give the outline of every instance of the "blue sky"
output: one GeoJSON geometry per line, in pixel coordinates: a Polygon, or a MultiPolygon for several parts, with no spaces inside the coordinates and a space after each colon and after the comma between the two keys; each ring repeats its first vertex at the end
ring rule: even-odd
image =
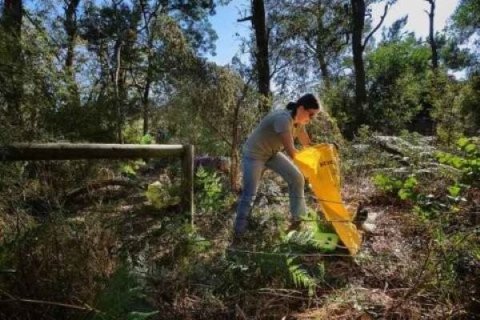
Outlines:
{"type": "MultiPolygon", "coordinates": [[[[221,65],[229,64],[234,55],[239,51],[240,42],[239,36],[247,37],[248,33],[250,22],[244,22],[240,23],[236,20],[246,11],[248,15],[250,0],[233,0],[226,6],[218,6],[216,15],[210,18],[213,26],[217,33],[219,38],[216,43],[217,48],[215,57],[207,57],[211,60],[221,65]]],[[[398,0],[396,4],[390,9],[383,25],[389,27],[396,20],[408,14],[408,22],[405,29],[409,31],[414,31],[417,37],[425,38],[428,34],[428,17],[424,10],[429,10],[429,4],[423,0],[398,0]]],[[[436,30],[440,31],[445,27],[447,20],[451,15],[458,4],[460,0],[438,0],[436,8],[435,25],[436,30]]],[[[383,12],[384,5],[381,3],[372,6],[374,23],[378,22],[383,12]]],[[[382,34],[379,30],[377,34],[382,34]]]]}
{"type": "Polygon", "coordinates": [[[240,50],[240,36],[247,37],[251,23],[249,21],[243,22],[236,22],[239,18],[250,14],[250,0],[233,0],[226,6],[217,6],[216,11],[216,15],[210,18],[213,27],[217,33],[218,37],[216,44],[216,56],[214,57],[209,56],[209,59],[221,65],[228,64],[236,53],[240,50]]]}

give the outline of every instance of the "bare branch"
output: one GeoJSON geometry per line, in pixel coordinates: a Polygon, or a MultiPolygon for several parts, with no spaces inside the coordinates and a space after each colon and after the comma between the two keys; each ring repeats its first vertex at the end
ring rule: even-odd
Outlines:
{"type": "Polygon", "coordinates": [[[307,48],[311,50],[313,54],[316,54],[316,48],[312,43],[310,38],[308,37],[304,37],[304,41],[306,42],[307,48]]]}
{"type": "Polygon", "coordinates": [[[278,66],[278,64],[276,64],[274,65],[274,69],[271,74],[270,77],[273,77],[275,74],[284,69],[290,65],[292,64],[292,60],[289,61],[282,65],[278,66]]]}
{"type": "Polygon", "coordinates": [[[241,22],[250,21],[252,20],[252,16],[247,16],[249,17],[245,17],[237,20],[237,22],[241,22]]]}
{"type": "Polygon", "coordinates": [[[144,1],[139,1],[143,17],[145,22],[145,26],[144,26],[146,31],[148,35],[148,38],[150,35],[149,24],[151,17],[147,18],[147,14],[146,7],[144,1]]]}
{"type": "Polygon", "coordinates": [[[365,48],[369,40],[373,35],[381,26],[383,23],[388,11],[389,4],[387,3],[385,6],[384,11],[384,13],[381,17],[381,19],[377,25],[366,37],[362,47],[365,48]]]}
{"type": "Polygon", "coordinates": [[[1,303],[5,303],[18,302],[23,303],[38,304],[56,306],[83,311],[99,313],[103,313],[102,312],[89,306],[85,304],[85,306],[80,306],[69,304],[50,301],[37,300],[29,299],[24,299],[16,297],[5,291],[0,289],[0,292],[9,298],[10,299],[4,300],[0,300],[0,305],[1,303]]]}

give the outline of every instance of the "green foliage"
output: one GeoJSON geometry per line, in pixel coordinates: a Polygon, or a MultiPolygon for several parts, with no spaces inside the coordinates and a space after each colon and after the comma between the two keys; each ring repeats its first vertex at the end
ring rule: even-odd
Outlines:
{"type": "Polygon", "coordinates": [[[440,48],[440,56],[444,63],[449,69],[456,70],[462,70],[468,67],[473,64],[474,60],[474,56],[468,48],[461,48],[459,39],[453,38],[447,39],[444,37],[437,39],[437,44],[440,48]]]}
{"type": "Polygon", "coordinates": [[[216,172],[208,170],[200,166],[195,175],[195,202],[199,210],[205,213],[212,213],[217,214],[222,211],[226,203],[227,194],[225,191],[225,187],[220,176],[216,172]]]}
{"type": "MultiPolygon", "coordinates": [[[[227,276],[231,273],[235,278],[227,281],[234,281],[236,285],[243,289],[251,287],[255,282],[255,286],[267,285],[272,282],[282,283],[286,286],[306,289],[309,296],[314,296],[319,283],[325,277],[325,271],[323,263],[310,264],[297,254],[316,254],[330,250],[325,245],[326,241],[323,236],[324,226],[312,221],[305,231],[293,231],[281,236],[280,243],[276,244],[273,248],[266,248],[265,251],[272,251],[259,254],[250,255],[239,252],[231,257],[226,274],[227,276]]],[[[335,242],[335,235],[330,235],[332,237],[331,241],[335,242]]]]}
{"type": "Polygon", "coordinates": [[[480,74],[473,74],[466,82],[459,91],[459,111],[462,116],[460,120],[464,129],[466,135],[474,136],[477,135],[480,129],[480,111],[478,107],[480,104],[480,74]]]}
{"type": "Polygon", "coordinates": [[[418,41],[411,35],[402,40],[381,45],[366,56],[367,66],[366,72],[369,83],[369,111],[367,115],[368,123],[374,129],[389,133],[396,133],[407,126],[422,108],[424,102],[422,98],[428,90],[427,79],[430,55],[429,48],[418,41]]]}
{"type": "Polygon", "coordinates": [[[354,103],[354,82],[349,78],[339,78],[338,80],[331,84],[331,86],[322,91],[322,98],[329,112],[336,120],[340,129],[344,133],[352,130],[349,125],[355,121],[352,110],[354,103]]]}
{"type": "Polygon", "coordinates": [[[236,275],[234,281],[244,289],[254,285],[257,287],[263,283],[267,286],[269,282],[280,282],[287,286],[307,289],[308,296],[314,296],[320,279],[324,278],[324,266],[320,263],[314,266],[303,264],[299,258],[282,252],[273,252],[252,256],[248,258],[237,255],[234,260],[229,263],[227,274],[231,273],[236,275]],[[251,282],[255,278],[255,284],[251,282]]]}
{"type": "Polygon", "coordinates": [[[348,48],[348,42],[344,41],[345,34],[349,28],[349,12],[344,8],[345,4],[342,0],[297,2],[286,0],[278,0],[267,5],[268,17],[267,21],[270,38],[269,50],[277,66],[282,66],[280,72],[274,72],[274,79],[279,91],[288,95],[295,95],[309,86],[309,82],[322,82],[322,86],[328,87],[334,78],[340,67],[343,54],[348,48]]]}
{"type": "Polygon", "coordinates": [[[295,263],[293,258],[287,259],[288,272],[293,283],[297,287],[302,288],[308,288],[308,296],[313,296],[317,285],[316,279],[309,274],[307,270],[304,269],[299,265],[295,263]]]}
{"type": "Polygon", "coordinates": [[[414,199],[417,193],[416,194],[415,187],[416,187],[418,183],[417,179],[413,176],[410,176],[404,181],[402,186],[398,192],[398,196],[403,200],[410,199],[414,199]]]}
{"type": "Polygon", "coordinates": [[[134,176],[136,175],[136,171],[132,165],[128,163],[124,165],[123,165],[121,169],[122,174],[126,175],[127,176],[134,176]]]}
{"type": "Polygon", "coordinates": [[[162,181],[156,181],[153,183],[148,185],[147,190],[145,194],[151,204],[158,209],[178,204],[182,201],[179,195],[179,186],[171,183],[169,179],[162,179],[162,181]]]}
{"type": "MultiPolygon", "coordinates": [[[[462,138],[457,141],[457,144],[459,154],[455,154],[444,152],[438,152],[437,155],[438,161],[443,164],[449,165],[461,171],[462,175],[459,183],[467,187],[480,187],[480,144],[478,139],[468,138],[462,138]]],[[[456,190],[452,185],[452,191],[456,190]]],[[[455,188],[459,188],[458,184],[455,188]]]]}
{"type": "Polygon", "coordinates": [[[404,179],[397,178],[383,174],[378,174],[374,176],[374,184],[381,190],[389,194],[397,196],[402,200],[410,200],[415,201],[417,200],[418,192],[416,188],[418,184],[417,178],[413,175],[408,177],[404,179]]]}
{"type": "Polygon", "coordinates": [[[438,190],[436,195],[430,194],[426,194],[420,190],[426,189],[425,181],[420,182],[418,177],[413,175],[403,179],[381,174],[374,175],[374,184],[382,191],[391,196],[397,197],[403,201],[409,201],[413,206],[414,211],[422,217],[426,219],[432,219],[449,212],[454,212],[458,211],[457,205],[465,200],[462,195],[470,188],[478,188],[480,179],[480,149],[477,139],[469,138],[462,138],[457,141],[459,154],[455,154],[444,152],[437,152],[436,156],[439,162],[444,165],[447,165],[459,170],[460,174],[459,178],[451,184],[446,186],[442,190],[438,190]]]}
{"type": "Polygon", "coordinates": [[[233,148],[239,149],[241,143],[251,131],[253,126],[258,120],[258,110],[254,108],[256,101],[256,94],[253,87],[246,85],[240,75],[230,68],[217,66],[211,63],[196,65],[194,75],[185,76],[179,84],[179,89],[171,98],[165,111],[162,115],[162,121],[168,125],[168,130],[179,139],[195,144],[198,154],[223,155],[230,154],[233,148]]]}
{"type": "Polygon", "coordinates": [[[143,134],[143,121],[137,120],[136,121],[132,121],[128,123],[124,129],[123,135],[124,141],[125,143],[136,144],[152,144],[154,141],[153,137],[149,134],[143,134]]]}
{"type": "Polygon", "coordinates": [[[93,319],[97,320],[104,319],[108,319],[142,320],[151,318],[153,315],[158,314],[158,311],[154,311],[146,301],[146,296],[139,280],[139,275],[130,271],[130,267],[123,265],[117,269],[110,279],[106,282],[105,287],[97,296],[95,300],[95,307],[102,312],[96,315],[93,319]]]}
{"type": "Polygon", "coordinates": [[[373,179],[375,186],[379,188],[383,191],[387,193],[393,194],[397,194],[402,187],[403,186],[403,182],[399,179],[389,176],[379,173],[381,174],[376,174],[373,179]]]}
{"type": "MultiPolygon", "coordinates": [[[[364,126],[368,125],[372,130],[390,134],[395,134],[409,127],[420,111],[427,110],[431,103],[429,99],[431,70],[429,66],[431,53],[430,48],[410,34],[405,37],[401,37],[393,41],[382,42],[379,46],[367,53],[365,57],[368,103],[364,126]]],[[[325,102],[332,114],[336,119],[342,131],[350,136],[357,130],[358,120],[354,111],[354,91],[355,85],[353,77],[340,77],[321,93],[325,102]]],[[[348,60],[347,65],[352,64],[348,60]]]]}
{"type": "Polygon", "coordinates": [[[154,143],[154,139],[153,138],[150,134],[145,134],[147,135],[143,135],[140,140],[140,144],[146,145],[144,144],[150,144],[154,143]]]}
{"type": "Polygon", "coordinates": [[[437,198],[430,194],[426,195],[422,193],[416,176],[412,175],[404,179],[394,177],[381,174],[377,174],[374,178],[374,183],[377,187],[388,195],[398,198],[403,201],[408,201],[413,207],[413,211],[421,217],[425,219],[430,219],[438,216],[439,213],[443,212],[447,212],[449,208],[442,199],[437,198]]]}
{"type": "Polygon", "coordinates": [[[129,161],[123,162],[120,166],[120,170],[121,174],[127,177],[131,178],[135,178],[137,174],[138,169],[146,163],[142,160],[132,160],[134,161],[129,161]]]}
{"type": "Polygon", "coordinates": [[[480,3],[476,0],[462,0],[459,4],[454,13],[452,17],[454,23],[454,27],[459,31],[463,39],[468,39],[470,36],[479,31],[480,27],[480,3]]]}
{"type": "Polygon", "coordinates": [[[437,75],[435,78],[431,77],[431,84],[432,88],[430,94],[430,100],[433,106],[431,113],[432,117],[436,120],[436,133],[440,142],[449,146],[453,145],[456,140],[464,134],[466,121],[466,115],[462,110],[462,97],[460,94],[461,86],[457,83],[451,80],[445,75],[437,75]]]}

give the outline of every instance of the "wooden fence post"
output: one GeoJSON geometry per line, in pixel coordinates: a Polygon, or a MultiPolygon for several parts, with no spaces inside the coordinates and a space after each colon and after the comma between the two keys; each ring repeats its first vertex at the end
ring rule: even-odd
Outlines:
{"type": "Polygon", "coordinates": [[[194,145],[184,145],[184,153],[182,161],[183,163],[183,173],[184,177],[183,179],[183,183],[185,195],[185,210],[190,211],[191,219],[191,223],[193,228],[195,215],[194,200],[194,183],[193,185],[194,177],[194,145]]]}

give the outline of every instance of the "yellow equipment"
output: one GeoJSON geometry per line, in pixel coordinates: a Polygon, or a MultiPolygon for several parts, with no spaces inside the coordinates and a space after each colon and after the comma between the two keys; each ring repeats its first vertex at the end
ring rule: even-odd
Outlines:
{"type": "Polygon", "coordinates": [[[351,255],[355,255],[360,248],[362,241],[361,236],[353,222],[353,215],[347,211],[342,201],[340,189],[340,170],[338,153],[334,145],[328,144],[320,144],[314,146],[305,148],[296,154],[294,161],[299,168],[310,183],[314,193],[327,221],[331,222],[339,237],[348,249],[351,255]]]}

